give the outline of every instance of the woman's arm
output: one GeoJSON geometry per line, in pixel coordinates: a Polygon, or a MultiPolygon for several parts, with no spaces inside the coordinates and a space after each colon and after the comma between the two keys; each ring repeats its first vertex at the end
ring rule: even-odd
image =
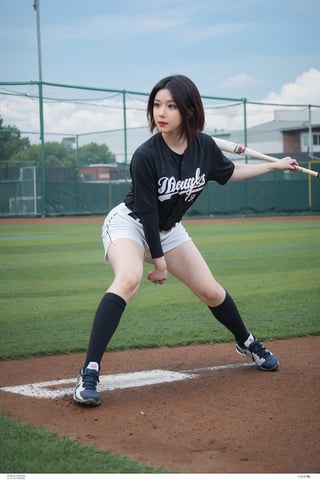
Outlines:
{"type": "Polygon", "coordinates": [[[149,247],[152,259],[152,263],[154,264],[154,270],[148,273],[148,278],[151,282],[156,283],[163,284],[167,277],[167,268],[166,263],[161,244],[159,230],[159,220],[158,211],[142,213],[140,215],[143,226],[145,237],[149,247]]]}
{"type": "Polygon", "coordinates": [[[272,163],[247,164],[241,163],[235,163],[235,167],[232,175],[230,178],[234,181],[247,179],[251,178],[267,173],[271,171],[278,170],[283,171],[288,170],[293,172],[297,171],[295,166],[298,166],[298,162],[294,159],[290,157],[286,157],[276,162],[272,163]]]}

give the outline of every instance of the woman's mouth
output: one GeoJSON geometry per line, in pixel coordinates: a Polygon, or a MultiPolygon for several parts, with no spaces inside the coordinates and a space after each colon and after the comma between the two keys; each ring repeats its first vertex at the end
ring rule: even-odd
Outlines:
{"type": "Polygon", "coordinates": [[[160,122],[162,121],[158,122],[158,126],[160,127],[164,127],[168,124],[165,122],[160,122]]]}

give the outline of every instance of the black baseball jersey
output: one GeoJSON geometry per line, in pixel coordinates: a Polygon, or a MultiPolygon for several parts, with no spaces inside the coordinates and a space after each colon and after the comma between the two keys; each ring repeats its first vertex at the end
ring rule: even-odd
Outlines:
{"type": "Polygon", "coordinates": [[[226,183],[232,175],[234,168],[233,162],[223,155],[212,138],[204,133],[199,133],[195,139],[191,141],[183,155],[173,152],[166,144],[161,133],[157,133],[140,146],[133,155],[130,167],[130,172],[132,180],[132,189],[124,199],[125,205],[139,216],[139,213],[157,212],[159,216],[159,230],[168,230],[181,220],[183,216],[200,194],[208,181],[213,180],[222,185],[226,183]]]}

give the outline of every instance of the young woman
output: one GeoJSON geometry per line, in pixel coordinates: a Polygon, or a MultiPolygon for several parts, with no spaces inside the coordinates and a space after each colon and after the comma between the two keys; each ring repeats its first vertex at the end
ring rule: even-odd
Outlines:
{"type": "Polygon", "coordinates": [[[247,164],[235,164],[224,156],[211,137],[203,132],[205,119],[201,96],[195,84],[186,76],[174,75],[163,79],[155,85],[148,100],[147,115],[151,132],[158,131],[137,149],[133,155],[130,167],[132,186],[124,201],[110,211],[105,220],[102,231],[106,262],[110,263],[114,273],[114,279],[100,302],[95,315],[85,362],[79,373],[73,401],[88,405],[100,405],[100,399],[96,387],[99,379],[100,365],[104,352],[118,325],[126,305],[138,290],[143,276],[143,266],[145,259],[153,264],[153,270],[148,273],[148,280],[161,285],[166,281],[168,272],[186,285],[209,309],[216,319],[224,325],[235,337],[237,353],[250,356],[260,369],[268,371],[276,370],[279,364],[277,358],[269,351],[248,331],[232,298],[217,281],[197,248],[180,222],[183,216],[200,194],[207,182],[213,180],[222,185],[229,181],[248,179],[275,170],[296,170],[297,162],[288,156],[275,163],[247,164]]]}

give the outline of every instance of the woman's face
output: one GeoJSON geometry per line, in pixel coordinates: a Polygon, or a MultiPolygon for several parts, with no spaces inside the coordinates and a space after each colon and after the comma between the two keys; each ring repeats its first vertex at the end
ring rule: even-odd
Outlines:
{"type": "Polygon", "coordinates": [[[156,125],[159,132],[166,134],[172,135],[173,134],[179,136],[181,132],[181,128],[182,120],[181,114],[168,89],[162,89],[157,92],[154,100],[153,111],[153,117],[156,125]]]}

